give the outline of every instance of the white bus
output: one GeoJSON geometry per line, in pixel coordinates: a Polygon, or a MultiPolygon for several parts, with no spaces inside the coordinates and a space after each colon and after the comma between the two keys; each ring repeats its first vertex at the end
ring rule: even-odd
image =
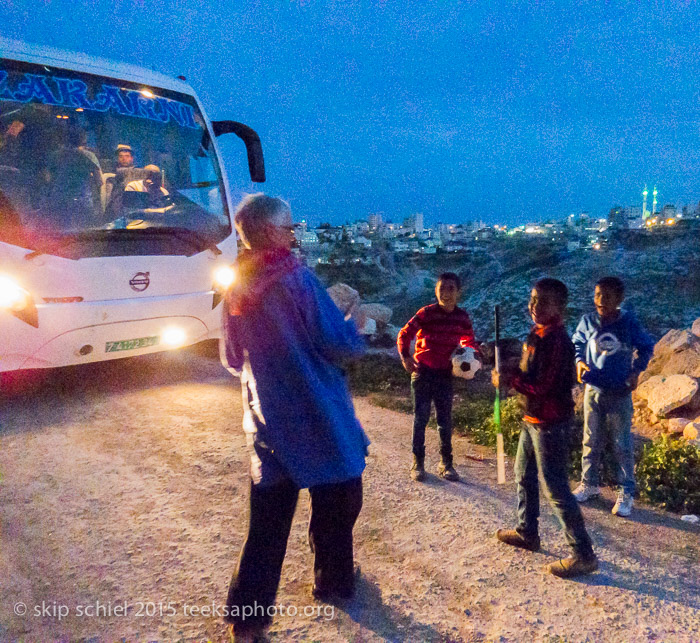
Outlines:
{"type": "Polygon", "coordinates": [[[214,137],[233,132],[245,142],[252,182],[265,181],[261,142],[253,130],[235,121],[210,122],[193,91],[182,77],[173,78],[136,67],[52,49],[0,39],[0,373],[71,365],[150,353],[220,337],[220,298],[236,254],[236,235],[232,230],[230,193],[214,137]]]}

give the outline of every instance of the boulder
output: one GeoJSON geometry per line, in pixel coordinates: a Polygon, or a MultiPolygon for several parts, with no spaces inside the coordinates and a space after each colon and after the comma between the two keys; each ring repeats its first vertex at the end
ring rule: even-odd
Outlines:
{"type": "Polygon", "coordinates": [[[327,289],[329,295],[341,312],[347,314],[354,306],[359,305],[360,301],[359,293],[348,285],[343,283],[337,283],[327,289]]]}
{"type": "Polygon", "coordinates": [[[700,411],[700,389],[687,404],[687,408],[692,411],[700,411]]]}
{"type": "Polygon", "coordinates": [[[693,333],[688,330],[682,330],[678,337],[670,343],[669,348],[670,352],[677,352],[682,351],[692,346],[697,343],[698,339],[693,333]]]}
{"type": "Polygon", "coordinates": [[[690,423],[690,420],[683,418],[673,418],[668,420],[668,432],[674,434],[682,434],[684,429],[686,425],[690,423]]]}
{"type": "MultiPolygon", "coordinates": [[[[641,374],[639,380],[641,384],[646,381],[651,377],[658,375],[666,375],[681,374],[688,375],[695,378],[700,378],[700,342],[693,340],[692,345],[683,350],[676,352],[668,351],[653,357],[645,371],[641,374]]],[[[683,338],[679,338],[679,344],[683,338]]]]}
{"type": "Polygon", "coordinates": [[[640,383],[635,390],[635,394],[637,399],[647,401],[649,393],[655,386],[661,382],[663,378],[659,375],[655,375],[640,383]]]}
{"type": "Polygon", "coordinates": [[[672,346],[682,335],[684,331],[675,329],[672,329],[665,334],[654,347],[654,356],[662,355],[670,351],[672,346]]]}
{"type": "Polygon", "coordinates": [[[687,440],[698,440],[700,437],[700,423],[696,422],[691,422],[686,425],[683,430],[683,438],[687,440]]]}
{"type": "Polygon", "coordinates": [[[700,338],[700,318],[697,318],[692,325],[691,331],[696,337],[700,338]]]}
{"type": "Polygon", "coordinates": [[[366,317],[363,327],[359,329],[359,333],[363,335],[375,335],[377,331],[377,325],[375,320],[369,317],[366,317]]]}
{"type": "Polygon", "coordinates": [[[371,304],[362,304],[361,307],[367,318],[375,320],[380,325],[386,328],[392,316],[393,311],[390,307],[377,303],[371,304]]]}
{"type": "Polygon", "coordinates": [[[655,415],[662,417],[674,409],[684,406],[691,400],[698,391],[698,381],[688,375],[675,375],[666,376],[654,376],[638,387],[638,395],[647,401],[648,406],[655,415]]]}

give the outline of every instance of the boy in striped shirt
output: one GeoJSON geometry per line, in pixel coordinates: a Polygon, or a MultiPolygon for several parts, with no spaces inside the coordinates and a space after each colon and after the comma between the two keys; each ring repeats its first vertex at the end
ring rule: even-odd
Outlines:
{"type": "Polygon", "coordinates": [[[438,475],[448,480],[458,480],[459,476],[453,467],[452,444],[452,410],[453,388],[451,354],[460,345],[477,349],[471,321],[467,312],[456,306],[461,294],[461,281],[455,273],[445,272],[439,276],[435,291],[437,302],[421,308],[400,331],[397,338],[398,350],[405,370],[411,374],[411,386],[414,411],[413,436],[413,463],[410,476],[417,481],[425,479],[425,429],[430,416],[431,404],[435,404],[440,442],[441,461],[438,467],[438,475]],[[416,338],[414,356],[410,355],[411,341],[416,338]]]}

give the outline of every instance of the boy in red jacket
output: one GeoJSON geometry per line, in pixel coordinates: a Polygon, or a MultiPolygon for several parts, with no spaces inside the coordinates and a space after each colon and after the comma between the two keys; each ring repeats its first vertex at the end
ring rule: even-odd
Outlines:
{"type": "Polygon", "coordinates": [[[461,281],[455,273],[445,272],[439,276],[435,291],[437,302],[421,308],[400,331],[397,338],[398,350],[405,370],[411,374],[411,386],[414,409],[413,440],[413,464],[410,477],[419,482],[425,478],[425,428],[430,417],[431,403],[435,405],[440,441],[441,462],[438,468],[438,475],[448,480],[458,480],[459,476],[453,466],[451,438],[452,434],[452,405],[453,391],[451,353],[460,345],[477,349],[471,321],[467,312],[457,307],[461,292],[461,281]],[[414,356],[410,355],[411,342],[416,337],[414,356]]]}
{"type": "Polygon", "coordinates": [[[546,566],[547,571],[559,577],[567,578],[592,573],[599,566],[579,506],[570,489],[567,473],[567,464],[569,457],[569,436],[574,406],[571,389],[574,383],[574,347],[563,325],[563,317],[568,297],[567,287],[561,281],[546,277],[535,284],[530,296],[529,311],[534,324],[525,344],[519,371],[514,373],[492,371],[492,380],[495,387],[513,388],[523,396],[524,414],[515,463],[518,499],[518,523],[516,529],[498,529],[495,536],[503,543],[531,551],[538,551],[540,547],[538,529],[539,507],[539,471],[556,515],[564,528],[566,540],[573,550],[573,555],[546,566]]]}

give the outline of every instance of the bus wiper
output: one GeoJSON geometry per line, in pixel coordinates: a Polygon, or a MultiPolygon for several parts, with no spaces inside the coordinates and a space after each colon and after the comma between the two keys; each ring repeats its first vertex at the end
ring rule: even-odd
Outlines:
{"type": "Polygon", "coordinates": [[[159,232],[165,232],[189,242],[200,251],[209,249],[217,256],[223,253],[210,238],[198,232],[187,228],[174,226],[155,226],[151,228],[146,228],[146,230],[151,230],[159,232]]]}
{"type": "Polygon", "coordinates": [[[142,228],[113,228],[109,229],[101,228],[95,228],[78,232],[75,236],[83,237],[122,235],[134,236],[153,235],[171,235],[180,239],[188,243],[199,252],[209,249],[217,256],[223,253],[210,238],[198,232],[187,228],[176,226],[160,226],[156,225],[142,228]]]}

